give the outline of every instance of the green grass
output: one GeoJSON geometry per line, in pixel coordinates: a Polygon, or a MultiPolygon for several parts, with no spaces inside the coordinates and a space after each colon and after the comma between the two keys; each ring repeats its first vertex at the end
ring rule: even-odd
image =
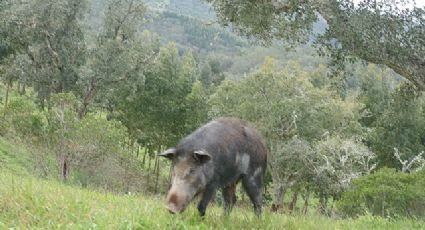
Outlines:
{"type": "Polygon", "coordinates": [[[156,196],[130,195],[120,195],[70,186],[54,180],[41,180],[30,175],[34,173],[30,169],[34,162],[31,152],[35,150],[20,144],[19,141],[12,142],[0,137],[0,229],[156,229],[421,229],[425,229],[425,222],[411,219],[394,220],[390,221],[379,217],[366,216],[355,219],[334,219],[319,215],[313,212],[305,216],[300,214],[292,215],[271,213],[266,209],[261,219],[254,216],[251,208],[244,208],[236,207],[229,216],[224,216],[222,208],[210,205],[204,218],[200,218],[193,203],[187,211],[179,215],[171,215],[164,209],[164,198],[156,196]]]}
{"type": "Polygon", "coordinates": [[[425,222],[410,220],[404,220],[388,221],[382,218],[367,216],[356,219],[333,219],[318,215],[308,215],[310,216],[277,214],[266,211],[261,218],[255,217],[250,209],[235,208],[229,217],[224,217],[222,208],[212,206],[208,208],[205,218],[199,217],[193,203],[187,211],[179,215],[171,215],[165,210],[162,197],[156,197],[125,195],[119,195],[78,188],[62,184],[58,182],[42,180],[27,176],[18,176],[13,173],[0,171],[0,229],[26,229],[30,228],[39,229],[417,229],[424,228],[425,222]]]}
{"type": "Polygon", "coordinates": [[[0,169],[6,170],[21,175],[28,175],[28,167],[31,167],[32,163],[32,160],[29,153],[27,149],[23,147],[23,144],[19,143],[13,143],[12,141],[8,141],[0,136],[0,169]]]}

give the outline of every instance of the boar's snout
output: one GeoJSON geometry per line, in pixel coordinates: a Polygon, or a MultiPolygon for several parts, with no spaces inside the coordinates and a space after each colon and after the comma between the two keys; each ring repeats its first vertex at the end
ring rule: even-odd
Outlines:
{"type": "Polygon", "coordinates": [[[174,214],[179,213],[184,211],[186,202],[184,200],[186,199],[183,199],[179,198],[177,194],[173,193],[170,193],[167,197],[167,203],[166,207],[170,213],[174,214]]]}

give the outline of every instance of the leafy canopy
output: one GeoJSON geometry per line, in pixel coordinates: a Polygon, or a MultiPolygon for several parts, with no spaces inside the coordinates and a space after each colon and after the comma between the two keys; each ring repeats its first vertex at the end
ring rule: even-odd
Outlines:
{"type": "Polygon", "coordinates": [[[421,90],[425,90],[425,30],[425,8],[420,8],[416,6],[410,7],[414,1],[409,0],[395,1],[377,0],[379,1],[364,0],[357,4],[352,0],[320,0],[316,1],[300,0],[266,0],[262,1],[250,0],[245,1],[221,0],[204,0],[210,3],[218,15],[219,22],[224,25],[230,25],[235,30],[245,35],[256,37],[267,43],[277,39],[292,43],[307,42],[312,31],[314,24],[318,19],[326,21],[328,27],[324,34],[320,35],[316,41],[328,50],[332,57],[340,62],[349,57],[357,57],[376,64],[384,64],[412,82],[421,90]]]}

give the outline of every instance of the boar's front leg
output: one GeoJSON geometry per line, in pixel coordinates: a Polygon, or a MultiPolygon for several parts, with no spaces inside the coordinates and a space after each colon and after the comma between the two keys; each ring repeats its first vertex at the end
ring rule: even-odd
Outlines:
{"type": "Polygon", "coordinates": [[[207,187],[204,192],[202,196],[201,200],[198,205],[198,210],[200,214],[200,216],[204,216],[205,214],[206,209],[208,205],[208,204],[215,193],[216,189],[215,187],[207,187]]]}

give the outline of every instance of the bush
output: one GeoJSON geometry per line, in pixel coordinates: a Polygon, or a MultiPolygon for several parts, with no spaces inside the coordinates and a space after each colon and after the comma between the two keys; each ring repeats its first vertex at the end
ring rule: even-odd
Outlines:
{"type": "Polygon", "coordinates": [[[66,140],[70,142],[67,149],[73,169],[71,173],[72,177],[72,182],[87,186],[104,188],[111,191],[122,192],[129,192],[142,191],[145,187],[143,183],[144,180],[140,161],[133,155],[128,152],[124,148],[124,142],[128,134],[126,128],[120,123],[113,120],[108,122],[105,118],[92,114],[88,114],[84,119],[80,120],[73,131],[66,140]]]}
{"type": "Polygon", "coordinates": [[[27,137],[32,135],[35,136],[40,136],[43,132],[46,124],[45,120],[45,116],[38,110],[36,105],[33,101],[21,96],[11,99],[9,105],[1,111],[3,117],[2,121],[0,125],[0,133],[6,133],[12,131],[16,132],[19,136],[27,137]]]}
{"type": "Polygon", "coordinates": [[[408,174],[396,171],[395,169],[384,168],[370,175],[355,179],[350,189],[343,194],[341,199],[337,203],[339,210],[348,216],[358,216],[368,213],[385,217],[425,217],[425,168],[417,172],[408,174]]]}

